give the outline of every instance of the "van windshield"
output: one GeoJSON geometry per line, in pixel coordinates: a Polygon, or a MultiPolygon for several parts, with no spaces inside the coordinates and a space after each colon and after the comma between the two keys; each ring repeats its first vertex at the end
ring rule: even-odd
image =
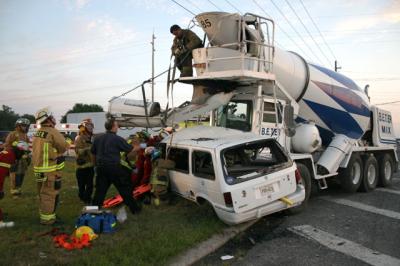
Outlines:
{"type": "Polygon", "coordinates": [[[238,183],[262,176],[267,174],[272,173],[291,166],[292,162],[277,141],[273,139],[267,139],[265,140],[261,140],[254,142],[246,143],[225,149],[221,151],[221,157],[224,170],[225,181],[229,184],[234,184],[238,183]]]}

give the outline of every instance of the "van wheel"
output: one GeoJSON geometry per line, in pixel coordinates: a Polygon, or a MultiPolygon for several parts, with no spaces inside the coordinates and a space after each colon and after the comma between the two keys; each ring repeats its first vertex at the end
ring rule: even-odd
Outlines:
{"type": "Polygon", "coordinates": [[[359,188],[361,184],[363,175],[363,167],[362,160],[359,154],[354,153],[351,157],[346,168],[340,168],[339,171],[339,178],[341,185],[342,188],[347,192],[352,193],[356,192],[359,188]]]}
{"type": "Polygon", "coordinates": [[[360,187],[360,191],[367,192],[374,190],[378,182],[378,164],[376,158],[373,156],[368,156],[365,161],[364,166],[363,177],[362,182],[360,187]]]}
{"type": "Polygon", "coordinates": [[[300,163],[296,163],[298,171],[300,172],[301,178],[299,182],[300,183],[304,186],[305,190],[305,198],[303,202],[299,205],[295,207],[288,209],[289,214],[296,214],[302,212],[307,206],[308,201],[310,197],[311,191],[311,175],[309,170],[304,164],[300,163]]]}
{"type": "Polygon", "coordinates": [[[391,185],[393,175],[394,171],[394,164],[393,157],[386,153],[379,156],[378,159],[379,174],[379,178],[378,182],[380,186],[386,187],[391,185]]]}
{"type": "Polygon", "coordinates": [[[199,197],[196,200],[199,206],[201,211],[204,212],[204,215],[211,216],[217,215],[216,214],[216,213],[213,205],[207,200],[203,198],[199,197]]]}

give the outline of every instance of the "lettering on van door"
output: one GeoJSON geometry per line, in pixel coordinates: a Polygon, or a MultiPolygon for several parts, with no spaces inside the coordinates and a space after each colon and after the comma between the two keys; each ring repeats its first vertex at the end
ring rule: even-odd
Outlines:
{"type": "Polygon", "coordinates": [[[260,135],[265,136],[271,137],[276,139],[279,138],[280,134],[280,130],[282,129],[276,128],[272,128],[268,127],[264,128],[265,127],[261,128],[261,130],[260,135]]]}

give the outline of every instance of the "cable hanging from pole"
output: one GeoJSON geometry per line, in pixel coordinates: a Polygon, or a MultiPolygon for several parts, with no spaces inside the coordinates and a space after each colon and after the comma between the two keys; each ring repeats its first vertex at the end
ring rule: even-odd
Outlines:
{"type": "Polygon", "coordinates": [[[144,84],[149,83],[153,81],[157,78],[168,72],[171,68],[171,67],[166,70],[160,73],[153,78],[151,78],[142,82],[141,84],[125,92],[118,96],[116,96],[109,100],[109,102],[115,101],[114,100],[124,96],[133,91],[137,89],[142,87],[144,84]]]}
{"type": "Polygon", "coordinates": [[[174,0],[170,0],[181,7],[190,13],[194,16],[197,15],[191,11],[176,1],[174,0]]]}

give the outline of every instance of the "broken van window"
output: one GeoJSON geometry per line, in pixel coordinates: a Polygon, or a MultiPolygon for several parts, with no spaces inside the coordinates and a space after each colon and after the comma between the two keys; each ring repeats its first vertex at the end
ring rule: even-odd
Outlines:
{"type": "Polygon", "coordinates": [[[175,148],[171,148],[168,155],[168,159],[174,161],[175,163],[175,168],[172,170],[181,171],[179,172],[189,173],[189,154],[188,150],[184,149],[175,148]]]}
{"type": "Polygon", "coordinates": [[[224,171],[225,179],[228,184],[234,184],[255,178],[264,175],[278,171],[292,165],[291,161],[280,145],[274,139],[267,139],[235,146],[222,150],[221,155],[224,171]]]}
{"type": "Polygon", "coordinates": [[[215,176],[213,162],[211,154],[209,152],[199,151],[193,151],[192,156],[192,172],[195,176],[212,180],[216,179],[215,178],[215,176]]]}

